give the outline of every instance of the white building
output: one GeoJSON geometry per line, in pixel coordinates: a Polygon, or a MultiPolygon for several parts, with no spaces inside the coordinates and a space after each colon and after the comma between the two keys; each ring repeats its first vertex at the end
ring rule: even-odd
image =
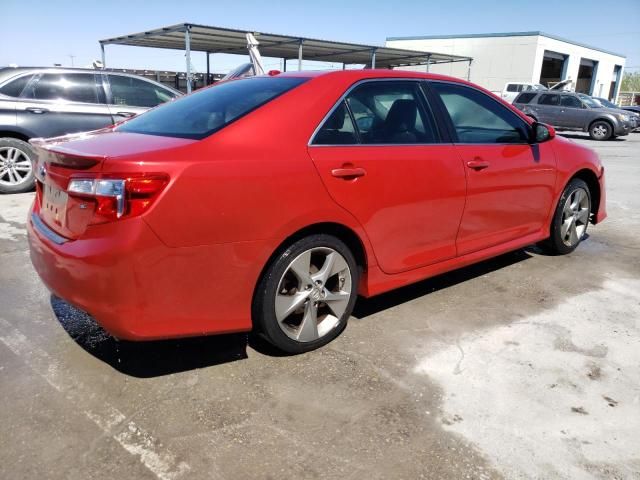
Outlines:
{"type": "Polygon", "coordinates": [[[473,57],[473,61],[470,68],[468,63],[454,63],[439,65],[431,65],[428,71],[467,79],[495,92],[502,91],[507,82],[525,82],[540,83],[546,86],[561,80],[572,79],[572,89],[595,96],[613,99],[617,96],[626,60],[625,56],[536,31],[537,32],[522,32],[412,37],[387,37],[386,46],[416,50],[431,51],[473,57]]]}

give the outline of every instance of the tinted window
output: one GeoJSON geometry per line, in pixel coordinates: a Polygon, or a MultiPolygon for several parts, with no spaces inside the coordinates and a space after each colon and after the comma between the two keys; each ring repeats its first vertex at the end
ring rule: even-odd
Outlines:
{"type": "Polygon", "coordinates": [[[315,136],[313,143],[320,145],[335,145],[354,144],[358,143],[351,117],[346,107],[344,102],[341,102],[331,115],[325,122],[322,127],[315,136]]]}
{"type": "Polygon", "coordinates": [[[507,89],[508,92],[516,92],[521,91],[521,85],[517,84],[508,84],[507,89]]]}
{"type": "Polygon", "coordinates": [[[421,95],[418,82],[409,82],[384,81],[380,82],[368,82],[357,87],[348,95],[347,102],[354,118],[361,142],[367,144],[401,144],[432,143],[436,142],[435,130],[431,116],[427,115],[421,102],[421,95]]]}
{"type": "Polygon", "coordinates": [[[95,78],[94,74],[70,73],[62,74],[42,74],[37,82],[28,88],[23,95],[28,98],[43,100],[60,100],[85,103],[99,103],[95,78]]]}
{"type": "Polygon", "coordinates": [[[528,139],[528,125],[514,113],[487,95],[475,89],[464,86],[445,83],[433,82],[432,87],[440,97],[449,114],[457,135],[459,143],[526,143],[528,139]]]}
{"type": "Polygon", "coordinates": [[[169,90],[146,81],[133,77],[117,75],[108,75],[108,79],[111,87],[111,103],[116,105],[144,107],[150,108],[166,102],[176,97],[175,93],[169,90]]]}
{"type": "Polygon", "coordinates": [[[515,103],[522,104],[527,104],[536,96],[536,92],[531,92],[527,93],[523,93],[518,96],[514,102],[515,105],[515,103]]]}
{"type": "Polygon", "coordinates": [[[0,89],[0,93],[8,96],[15,97],[19,97],[22,92],[31,78],[33,78],[33,75],[25,75],[9,82],[0,89]]]}
{"type": "Polygon", "coordinates": [[[582,108],[582,104],[580,100],[576,97],[568,95],[563,95],[561,98],[561,106],[575,108],[582,108]]]}
{"type": "Polygon", "coordinates": [[[560,101],[560,95],[554,94],[542,94],[538,100],[538,104],[545,105],[555,105],[555,106],[559,105],[560,101]]]}
{"type": "MultiPolygon", "coordinates": [[[[237,119],[307,80],[303,78],[287,77],[256,77],[225,82],[210,88],[201,90],[142,114],[124,123],[116,130],[145,134],[186,138],[201,139],[217,131],[237,119]]],[[[300,114],[300,112],[291,112],[291,114],[300,114]]]]}

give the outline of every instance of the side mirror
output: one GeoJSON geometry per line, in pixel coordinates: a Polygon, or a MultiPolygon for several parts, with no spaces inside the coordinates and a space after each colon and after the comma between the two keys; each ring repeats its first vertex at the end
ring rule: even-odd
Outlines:
{"type": "Polygon", "coordinates": [[[556,134],[555,130],[552,126],[537,122],[534,122],[532,126],[530,143],[542,143],[550,140],[554,138],[556,134]]]}

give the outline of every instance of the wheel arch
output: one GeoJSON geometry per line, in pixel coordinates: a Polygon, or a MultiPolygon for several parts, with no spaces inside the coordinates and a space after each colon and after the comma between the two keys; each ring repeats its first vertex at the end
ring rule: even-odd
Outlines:
{"type": "Polygon", "coordinates": [[[592,211],[591,212],[591,221],[597,217],[601,197],[600,184],[597,176],[594,171],[588,168],[583,168],[575,173],[567,182],[567,186],[572,179],[581,179],[586,183],[590,190],[592,211]]]}
{"type": "Polygon", "coordinates": [[[27,135],[24,133],[19,132],[10,130],[0,130],[0,138],[12,138],[28,142],[31,137],[27,135]]]}
{"type": "Polygon", "coordinates": [[[605,122],[609,125],[611,129],[612,135],[615,130],[615,128],[613,120],[607,117],[598,117],[590,121],[587,127],[587,131],[590,131],[591,128],[594,123],[599,122],[605,122]]]}

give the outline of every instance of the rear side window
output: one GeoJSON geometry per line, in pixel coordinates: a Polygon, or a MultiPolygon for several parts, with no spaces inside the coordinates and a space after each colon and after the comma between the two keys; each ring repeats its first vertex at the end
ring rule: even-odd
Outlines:
{"type": "Polygon", "coordinates": [[[563,95],[561,98],[561,106],[575,108],[582,108],[582,102],[577,98],[573,96],[569,95],[563,95]]]}
{"type": "Polygon", "coordinates": [[[549,105],[558,106],[560,103],[560,95],[554,94],[542,94],[538,100],[538,104],[545,105],[549,105]]]}
{"type": "Polygon", "coordinates": [[[241,117],[306,81],[306,78],[286,77],[256,77],[237,80],[231,80],[207,89],[204,89],[166,104],[133,118],[117,128],[118,131],[163,136],[198,139],[205,138],[241,117]]]}
{"type": "Polygon", "coordinates": [[[118,75],[107,75],[111,89],[111,103],[117,105],[143,107],[151,108],[175,98],[177,95],[169,90],[149,82],[133,77],[118,75]]]}
{"type": "Polygon", "coordinates": [[[418,82],[388,81],[375,81],[365,83],[357,87],[348,95],[346,100],[353,115],[361,142],[365,144],[413,144],[436,143],[435,127],[429,115],[425,111],[418,82]]]}
{"type": "Polygon", "coordinates": [[[522,90],[522,85],[518,84],[508,84],[507,89],[508,92],[518,92],[522,90]]]}
{"type": "Polygon", "coordinates": [[[515,99],[514,104],[516,103],[521,104],[527,104],[536,96],[536,92],[524,92],[526,93],[522,93],[515,99]]]}
{"type": "Polygon", "coordinates": [[[60,74],[42,74],[37,82],[31,85],[23,95],[25,97],[40,100],[58,100],[85,103],[99,103],[97,86],[94,74],[72,73],[62,73],[60,74]]]}
{"type": "Polygon", "coordinates": [[[12,97],[19,97],[24,89],[28,83],[33,77],[33,75],[24,75],[7,83],[0,89],[0,93],[12,97]]]}
{"type": "Polygon", "coordinates": [[[458,143],[477,143],[484,144],[507,143],[528,143],[528,125],[513,112],[487,95],[475,89],[461,85],[436,82],[432,82],[431,86],[440,97],[451,119],[458,138],[458,143]]]}
{"type": "Polygon", "coordinates": [[[319,145],[345,145],[358,143],[355,131],[351,117],[343,100],[326,121],[316,135],[313,143],[319,145]]]}

